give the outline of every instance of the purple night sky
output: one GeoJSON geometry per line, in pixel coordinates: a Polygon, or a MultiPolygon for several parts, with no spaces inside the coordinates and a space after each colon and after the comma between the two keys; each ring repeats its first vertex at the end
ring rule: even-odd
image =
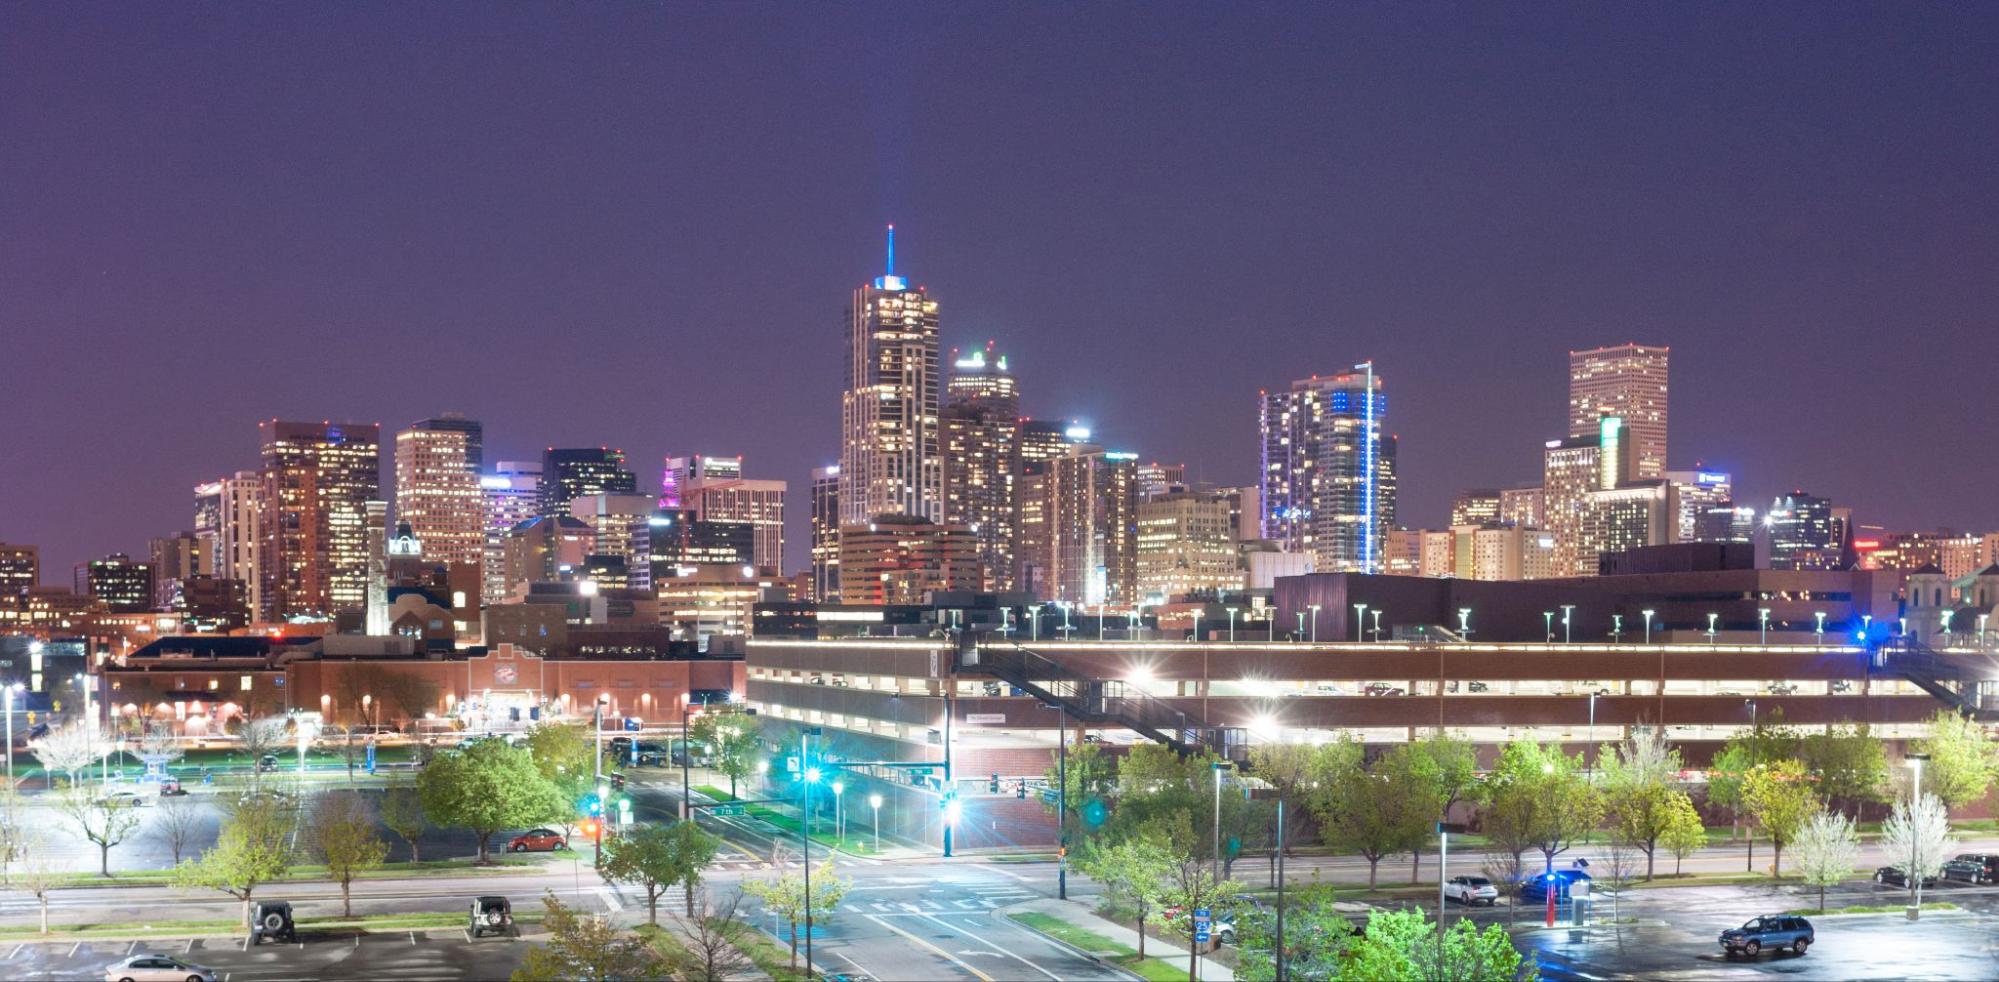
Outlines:
{"type": "Polygon", "coordinates": [[[1981,422],[1999,338],[1999,5],[1927,5],[985,5],[12,4],[0,10],[0,540],[41,544],[46,581],[66,582],[70,564],[190,526],[192,485],[256,463],[258,418],[377,420],[390,429],[450,409],[485,421],[489,458],[531,456],[547,445],[622,445],[650,482],[667,451],[743,452],[753,474],[793,481],[792,562],[803,557],[807,470],[836,458],[842,303],[878,267],[882,224],[898,224],[899,265],[941,300],[947,348],[996,339],[1020,375],[1030,414],[1088,419],[1107,442],[1223,483],[1254,479],[1256,389],[1373,358],[1386,381],[1401,455],[1404,523],[1436,526],[1459,487],[1536,480],[1541,440],[1563,434],[1566,350],[1630,340],[1673,346],[1672,465],[1733,469],[1747,504],[1799,485],[1893,528],[1999,528],[1999,462],[1981,422]]]}

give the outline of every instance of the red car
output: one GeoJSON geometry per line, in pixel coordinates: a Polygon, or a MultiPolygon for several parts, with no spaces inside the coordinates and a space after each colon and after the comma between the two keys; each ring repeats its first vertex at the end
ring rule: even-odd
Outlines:
{"type": "Polygon", "coordinates": [[[539,851],[554,851],[568,848],[566,837],[560,832],[545,828],[536,828],[513,838],[509,844],[510,851],[516,852],[539,851]]]}

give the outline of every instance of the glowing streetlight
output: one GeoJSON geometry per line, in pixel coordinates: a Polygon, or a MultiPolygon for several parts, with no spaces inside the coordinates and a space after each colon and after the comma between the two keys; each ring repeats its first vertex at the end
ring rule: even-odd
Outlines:
{"type": "Polygon", "coordinates": [[[1322,605],[1316,604],[1311,604],[1308,608],[1311,613],[1309,642],[1316,645],[1316,627],[1322,605]]]}
{"type": "Polygon", "coordinates": [[[1551,644],[1553,640],[1553,625],[1554,611],[1544,611],[1544,628],[1545,642],[1551,644]]]}
{"type": "Polygon", "coordinates": [[[1572,643],[1572,615],[1575,605],[1567,604],[1559,606],[1562,613],[1562,623],[1564,627],[1564,643],[1572,643]]]}
{"type": "Polygon", "coordinates": [[[1363,603],[1353,605],[1356,612],[1356,642],[1360,642],[1364,640],[1364,626],[1366,619],[1366,612],[1368,605],[1363,603]]]}
{"type": "Polygon", "coordinates": [[[1759,645],[1767,645],[1767,631],[1769,616],[1771,612],[1771,608],[1758,608],[1759,620],[1759,645]]]}
{"type": "Polygon", "coordinates": [[[880,839],[879,810],[883,801],[882,795],[874,793],[869,795],[869,803],[873,811],[874,846],[876,853],[880,852],[880,839]]]}
{"type": "Polygon", "coordinates": [[[1645,609],[1641,611],[1644,621],[1644,633],[1645,643],[1649,645],[1651,638],[1651,624],[1656,611],[1652,609],[1645,609]]]}
{"type": "Polygon", "coordinates": [[[1818,611],[1814,613],[1815,621],[1815,645],[1823,645],[1824,628],[1826,613],[1822,611],[1818,611]]]}
{"type": "Polygon", "coordinates": [[[1240,608],[1233,606],[1225,607],[1225,609],[1229,616],[1229,641],[1233,644],[1236,640],[1236,617],[1240,608]]]}
{"type": "Polygon", "coordinates": [[[843,781],[837,779],[832,782],[831,787],[836,799],[836,836],[844,842],[844,827],[843,794],[845,786],[843,781]]]}
{"type": "Polygon", "coordinates": [[[1457,613],[1460,623],[1460,636],[1466,643],[1470,639],[1472,632],[1469,626],[1469,619],[1472,612],[1471,608],[1467,607],[1458,609],[1457,613]]]}
{"type": "Polygon", "coordinates": [[[1707,613],[1708,623],[1708,627],[1706,633],[1711,646],[1715,644],[1718,614],[1714,612],[1707,613]]]}

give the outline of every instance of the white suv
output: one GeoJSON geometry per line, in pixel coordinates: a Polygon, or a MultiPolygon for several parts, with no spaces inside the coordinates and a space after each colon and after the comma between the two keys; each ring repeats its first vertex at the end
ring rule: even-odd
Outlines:
{"type": "Polygon", "coordinates": [[[1482,904],[1488,906],[1495,905],[1499,895],[1497,890],[1490,880],[1482,876],[1457,876],[1452,878],[1444,885],[1443,894],[1447,900],[1453,900],[1469,906],[1482,904]]]}

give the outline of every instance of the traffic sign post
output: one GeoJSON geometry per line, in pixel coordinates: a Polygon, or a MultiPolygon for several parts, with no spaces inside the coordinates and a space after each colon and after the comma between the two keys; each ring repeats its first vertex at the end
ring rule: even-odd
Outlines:
{"type": "Polygon", "coordinates": [[[1194,921],[1195,941],[1199,944],[1205,945],[1209,943],[1211,938],[1211,911],[1207,908],[1197,908],[1194,913],[1194,921]]]}

